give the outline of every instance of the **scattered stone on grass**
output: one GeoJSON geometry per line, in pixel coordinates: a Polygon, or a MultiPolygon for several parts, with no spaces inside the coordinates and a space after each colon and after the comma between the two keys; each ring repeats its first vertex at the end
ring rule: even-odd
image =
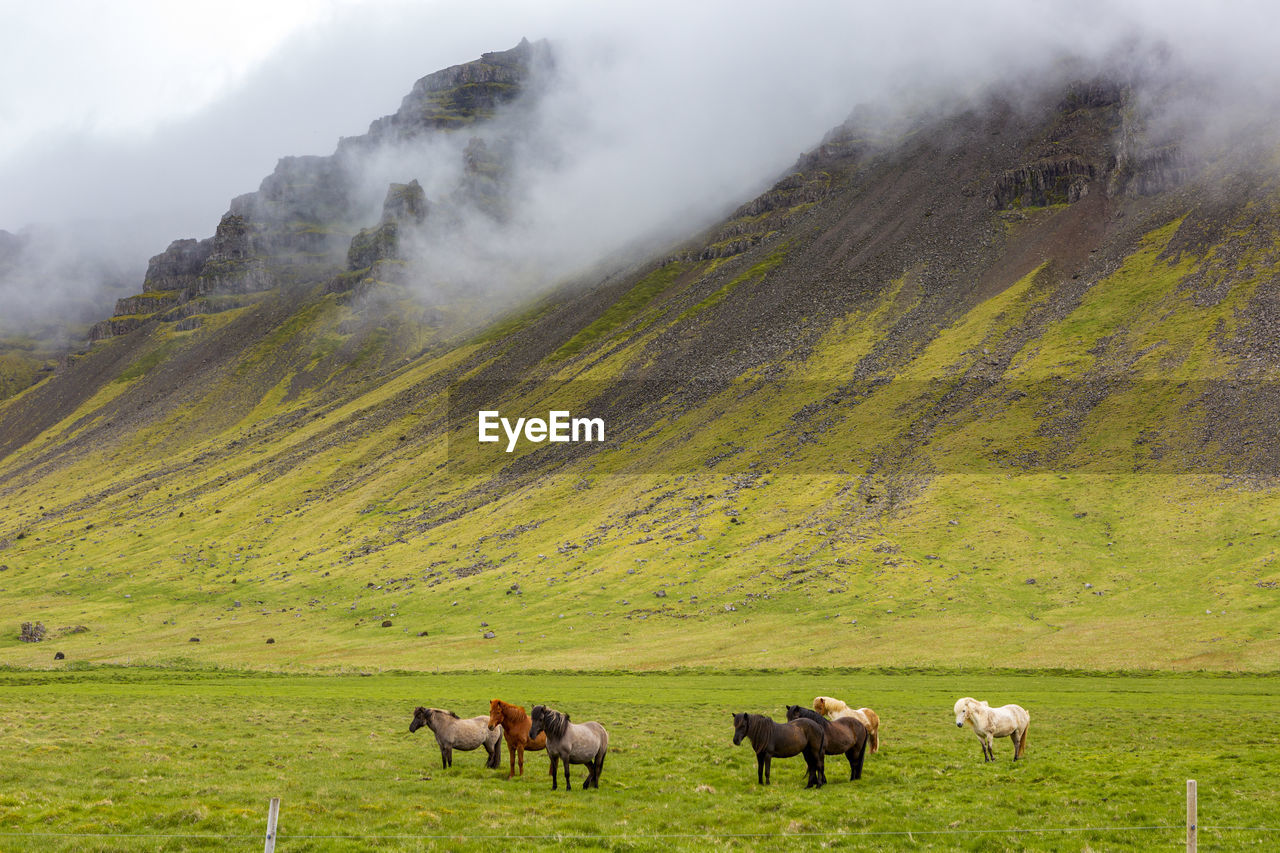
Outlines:
{"type": "Polygon", "coordinates": [[[21,623],[20,633],[18,639],[23,642],[31,643],[43,641],[47,633],[45,626],[40,621],[33,623],[27,622],[21,623]]]}

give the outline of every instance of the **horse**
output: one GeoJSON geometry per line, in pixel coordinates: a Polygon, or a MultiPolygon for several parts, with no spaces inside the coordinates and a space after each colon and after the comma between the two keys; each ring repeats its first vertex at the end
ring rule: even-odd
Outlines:
{"type": "Polygon", "coordinates": [[[809,719],[819,724],[823,729],[825,736],[825,755],[844,754],[849,761],[851,772],[851,781],[861,778],[868,737],[867,729],[856,717],[846,716],[829,721],[817,712],[798,705],[787,705],[787,720],[809,719]]]}
{"type": "Polygon", "coordinates": [[[812,720],[800,719],[786,723],[777,723],[768,716],[745,713],[734,713],[734,746],[740,745],[744,737],[749,740],[756,755],[758,784],[770,784],[771,757],[789,757],[803,753],[806,764],[808,781],[805,787],[821,787],[825,782],[825,735],[821,727],[812,720]]]}
{"type": "Polygon", "coordinates": [[[508,779],[515,778],[517,757],[519,762],[519,774],[523,776],[523,760],[525,750],[538,751],[546,749],[546,732],[540,732],[537,738],[529,738],[532,722],[523,707],[506,703],[498,699],[492,699],[488,724],[490,729],[500,726],[508,747],[511,767],[508,779]]]}
{"type": "Polygon", "coordinates": [[[1014,758],[1015,762],[1025,752],[1029,722],[1029,712],[1014,703],[997,708],[991,708],[986,701],[980,701],[967,696],[956,701],[954,708],[956,726],[962,728],[966,720],[971,725],[982,746],[985,761],[994,761],[993,737],[1009,736],[1014,744],[1014,758]]]}
{"type": "Polygon", "coordinates": [[[425,725],[433,731],[440,749],[444,770],[452,766],[452,752],[454,747],[465,752],[483,745],[488,755],[485,767],[498,768],[500,760],[500,750],[498,744],[502,736],[501,729],[489,730],[488,717],[480,716],[462,720],[452,711],[434,708],[426,708],[418,706],[408,730],[412,733],[425,725]]]}
{"type": "Polygon", "coordinates": [[[529,736],[534,740],[545,733],[546,748],[550,758],[550,771],[553,791],[557,788],[557,776],[558,762],[563,759],[566,790],[571,789],[570,778],[570,764],[586,764],[588,769],[588,774],[582,785],[583,790],[592,787],[597,788],[608,746],[608,734],[602,725],[593,721],[579,724],[570,722],[569,715],[541,705],[534,705],[530,713],[532,721],[529,736]]]}
{"type": "Polygon", "coordinates": [[[850,708],[845,702],[831,697],[819,696],[813,700],[813,710],[825,716],[829,716],[833,719],[849,716],[859,720],[868,731],[870,750],[873,754],[878,752],[879,742],[879,717],[872,709],[865,707],[854,709],[850,708]]]}

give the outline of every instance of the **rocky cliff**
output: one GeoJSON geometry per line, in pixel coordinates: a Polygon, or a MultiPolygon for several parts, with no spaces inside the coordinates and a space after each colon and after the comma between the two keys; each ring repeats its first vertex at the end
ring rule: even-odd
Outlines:
{"type": "MultiPolygon", "coordinates": [[[[331,156],[284,156],[256,191],[235,197],[211,239],[179,239],[150,261],[141,294],[118,300],[114,316],[93,326],[89,339],[96,341],[130,332],[151,321],[186,322],[205,309],[202,297],[212,294],[248,294],[295,283],[314,282],[400,256],[400,229],[422,225],[428,203],[416,176],[405,175],[405,183],[392,184],[377,223],[362,222],[364,162],[386,146],[409,146],[429,135],[476,129],[528,93],[539,78],[553,68],[548,43],[523,41],[512,50],[482,54],[481,59],[435,72],[416,82],[396,113],[373,121],[367,134],[342,139],[331,156]]],[[[477,136],[469,141],[461,157],[462,184],[448,202],[472,206],[494,217],[504,214],[502,157],[477,136]]]]}

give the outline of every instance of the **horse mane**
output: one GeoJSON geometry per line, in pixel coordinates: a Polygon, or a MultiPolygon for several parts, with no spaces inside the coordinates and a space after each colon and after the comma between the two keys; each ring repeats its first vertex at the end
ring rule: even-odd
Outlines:
{"type": "Polygon", "coordinates": [[[528,716],[522,706],[507,703],[501,700],[495,700],[503,712],[504,718],[509,718],[513,723],[517,723],[523,720],[528,716]]]}
{"type": "MultiPolygon", "coordinates": [[[[796,716],[801,719],[809,719],[820,724],[824,730],[830,725],[830,721],[822,715],[816,711],[798,705],[796,706],[788,706],[788,712],[793,707],[797,709],[796,716]]],[[[787,714],[790,718],[790,713],[787,714]]]]}
{"type": "Polygon", "coordinates": [[[558,739],[563,736],[570,722],[569,715],[543,706],[542,727],[546,732],[549,739],[554,738],[558,739]]]}
{"type": "Polygon", "coordinates": [[[769,716],[748,713],[746,717],[747,725],[747,735],[751,740],[753,744],[759,743],[764,744],[772,741],[774,721],[769,716]]]}

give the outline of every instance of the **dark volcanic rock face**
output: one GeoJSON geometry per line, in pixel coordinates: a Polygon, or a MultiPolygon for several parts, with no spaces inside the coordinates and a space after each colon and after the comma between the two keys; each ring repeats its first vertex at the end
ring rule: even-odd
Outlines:
{"type": "Polygon", "coordinates": [[[485,53],[480,60],[438,71],[418,80],[395,114],[373,121],[366,136],[343,140],[339,150],[387,141],[409,139],[429,130],[452,130],[492,116],[497,108],[514,100],[523,90],[531,74],[551,68],[551,53],[546,42],[531,43],[524,38],[519,45],[509,51],[485,53]]]}
{"type": "Polygon", "coordinates": [[[266,289],[272,286],[271,279],[266,268],[266,261],[257,245],[253,228],[244,217],[232,212],[223,216],[213,240],[211,254],[201,270],[200,281],[200,292],[230,292],[243,293],[266,289]]]}
{"type": "MultiPolygon", "coordinates": [[[[182,239],[173,241],[166,251],[150,259],[142,292],[186,290],[195,288],[201,271],[213,250],[213,241],[209,239],[198,241],[194,239],[182,239]]],[[[116,313],[122,313],[118,308],[116,313]]]]}
{"type": "Polygon", "coordinates": [[[1088,192],[1089,185],[1095,176],[1094,168],[1079,157],[1069,156],[1042,160],[1005,172],[997,181],[989,197],[989,202],[994,210],[1014,207],[1038,207],[1075,202],[1088,192]]]}
{"type": "MultiPolygon", "coordinates": [[[[164,298],[120,300],[114,317],[93,327],[92,341],[129,332],[159,312],[211,293],[250,293],[293,282],[321,281],[347,269],[364,269],[380,261],[401,258],[401,229],[425,221],[428,202],[417,179],[391,185],[379,224],[367,228],[367,198],[362,202],[362,158],[388,145],[405,145],[423,136],[476,126],[527,92],[534,77],[552,67],[548,44],[523,41],[512,50],[483,54],[479,60],[438,71],[418,80],[395,114],[373,121],[367,134],[341,140],[332,156],[284,156],[256,191],[235,197],[212,239],[174,241],[167,250],[151,259],[142,293],[164,294],[164,298]]],[[[503,212],[503,159],[477,137],[465,148],[462,183],[455,198],[499,219],[503,212]]],[[[192,311],[184,311],[171,317],[184,320],[192,311]]]]}
{"type": "Polygon", "coordinates": [[[363,229],[352,239],[348,253],[348,268],[353,271],[368,268],[379,261],[401,258],[400,227],[421,225],[427,218],[428,204],[424,191],[416,179],[407,184],[391,183],[386,196],[380,224],[376,228],[363,229]]]}

